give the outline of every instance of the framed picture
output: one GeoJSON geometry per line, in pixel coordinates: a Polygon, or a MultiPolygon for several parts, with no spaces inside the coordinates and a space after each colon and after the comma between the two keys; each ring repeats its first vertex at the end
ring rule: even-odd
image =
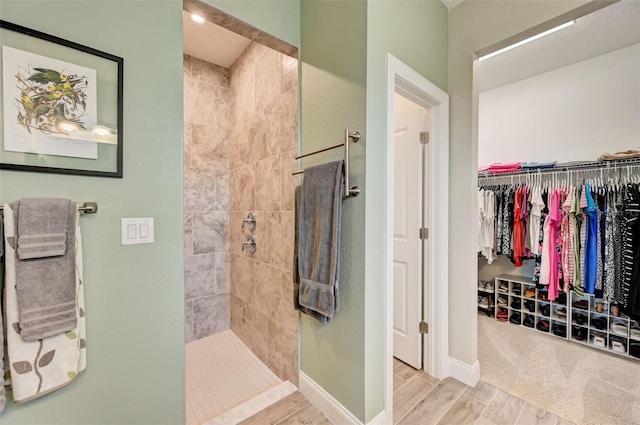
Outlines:
{"type": "Polygon", "coordinates": [[[0,20],[0,65],[2,80],[0,87],[2,128],[0,136],[0,169],[122,178],[123,174],[123,103],[123,58],[15,24],[0,20]]]}

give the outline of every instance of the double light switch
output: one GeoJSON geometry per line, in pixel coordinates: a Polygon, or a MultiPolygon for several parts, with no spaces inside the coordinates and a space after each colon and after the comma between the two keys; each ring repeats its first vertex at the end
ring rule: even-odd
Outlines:
{"type": "Polygon", "coordinates": [[[154,217],[150,218],[121,218],[121,245],[154,243],[154,217]]]}

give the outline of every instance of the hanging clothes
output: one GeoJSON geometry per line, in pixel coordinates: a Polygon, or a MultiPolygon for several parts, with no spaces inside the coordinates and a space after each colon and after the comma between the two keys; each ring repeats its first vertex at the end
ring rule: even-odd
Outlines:
{"type": "Polygon", "coordinates": [[[597,208],[593,197],[591,185],[587,184],[584,191],[587,203],[587,207],[585,208],[586,226],[585,232],[586,236],[585,241],[584,264],[584,288],[587,293],[593,294],[595,290],[597,275],[597,235],[599,227],[597,220],[598,220],[597,208]]]}

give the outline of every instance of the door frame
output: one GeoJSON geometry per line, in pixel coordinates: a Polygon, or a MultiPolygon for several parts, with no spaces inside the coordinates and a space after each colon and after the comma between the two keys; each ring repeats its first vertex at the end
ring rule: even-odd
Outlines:
{"type": "Polygon", "coordinates": [[[394,169],[394,127],[395,118],[394,93],[398,90],[415,102],[429,108],[429,124],[430,140],[427,146],[427,159],[425,166],[428,174],[427,183],[424,188],[423,209],[429,234],[423,252],[424,282],[422,306],[424,319],[429,325],[429,333],[424,336],[423,367],[426,372],[439,379],[449,376],[448,275],[448,247],[449,133],[449,95],[391,54],[387,52],[387,88],[386,186],[385,195],[386,213],[385,244],[385,410],[391,415],[393,411],[393,197],[394,169]]]}

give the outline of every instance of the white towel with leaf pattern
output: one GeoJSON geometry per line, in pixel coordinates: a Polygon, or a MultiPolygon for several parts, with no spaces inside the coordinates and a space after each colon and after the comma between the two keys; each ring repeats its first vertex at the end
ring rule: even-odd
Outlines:
{"type": "Polygon", "coordinates": [[[16,238],[14,214],[9,204],[5,204],[3,208],[4,213],[5,261],[5,307],[7,334],[7,349],[14,402],[19,403],[27,402],[68,385],[86,368],[86,335],[82,273],[82,250],[79,222],[76,216],[76,304],[77,324],[76,328],[67,332],[35,341],[24,341],[20,335],[16,287],[16,261],[15,242],[16,238]]]}

